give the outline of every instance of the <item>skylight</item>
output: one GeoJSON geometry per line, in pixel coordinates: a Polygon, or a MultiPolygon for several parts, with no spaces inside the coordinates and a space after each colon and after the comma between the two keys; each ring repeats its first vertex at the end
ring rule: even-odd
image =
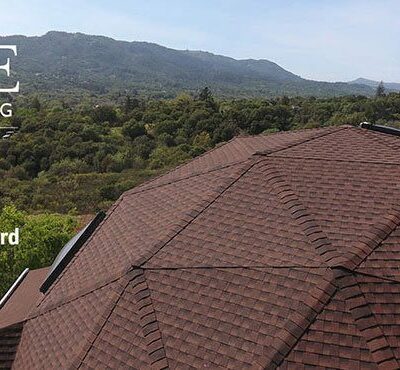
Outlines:
{"type": "Polygon", "coordinates": [[[82,229],[70,240],[68,242],[59,253],[55,259],[44,282],[40,288],[40,292],[46,292],[53,282],[54,282],[61,272],[68,264],[76,253],[90,237],[96,229],[97,227],[105,217],[105,212],[99,212],[93,220],[89,223],[82,229]]]}

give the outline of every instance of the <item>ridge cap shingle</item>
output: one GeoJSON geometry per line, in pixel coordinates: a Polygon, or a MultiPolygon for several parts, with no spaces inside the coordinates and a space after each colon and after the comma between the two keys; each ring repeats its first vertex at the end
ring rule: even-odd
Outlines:
{"type": "Polygon", "coordinates": [[[303,302],[299,302],[301,306],[299,310],[291,313],[281,331],[282,334],[273,339],[272,343],[266,347],[266,354],[256,363],[266,368],[275,368],[280,366],[285,358],[288,356],[296,345],[304,335],[315,320],[324,309],[335,294],[337,290],[336,288],[330,279],[324,279],[325,284],[322,288],[318,286],[314,287],[310,293],[307,300],[303,302]],[[312,298],[316,299],[317,302],[312,303],[312,298]],[[280,343],[275,343],[276,341],[280,343]]]}
{"type": "Polygon", "coordinates": [[[266,158],[264,160],[269,169],[269,174],[267,178],[267,181],[274,190],[281,202],[282,206],[286,208],[299,225],[304,234],[308,239],[318,255],[323,259],[327,266],[330,266],[329,261],[336,256],[336,253],[331,242],[327,236],[315,221],[311,211],[306,207],[298,196],[292,189],[290,184],[285,177],[275,165],[266,158]]]}
{"type": "Polygon", "coordinates": [[[338,267],[335,271],[335,279],[340,289],[343,291],[346,303],[353,318],[355,323],[366,340],[369,349],[373,358],[379,367],[386,369],[398,369],[400,365],[393,350],[390,345],[388,339],[383,331],[374,314],[367,299],[361,289],[353,271],[346,270],[338,267]]]}
{"type": "Polygon", "coordinates": [[[344,267],[354,271],[360,268],[363,263],[368,259],[375,250],[379,248],[384,241],[393,233],[400,224],[400,206],[394,205],[385,215],[382,220],[372,225],[367,233],[364,234],[357,242],[359,248],[364,254],[364,256],[354,255],[345,262],[344,267]]]}
{"type": "Polygon", "coordinates": [[[75,359],[73,365],[77,368],[81,368],[84,362],[95,342],[101,334],[104,327],[107,323],[109,318],[117,307],[119,302],[122,298],[128,286],[132,285],[132,289],[136,300],[137,311],[139,318],[141,330],[146,342],[147,354],[152,368],[158,370],[168,369],[169,368],[164,345],[161,333],[151,297],[151,290],[149,289],[143,269],[139,268],[133,268],[122,277],[120,279],[118,294],[115,300],[110,303],[99,321],[98,325],[89,342],[85,344],[75,359]]]}
{"type": "Polygon", "coordinates": [[[151,367],[158,370],[167,369],[168,367],[168,359],[166,355],[165,347],[153,303],[151,296],[151,291],[148,286],[144,271],[143,269],[137,269],[140,271],[140,275],[136,276],[132,282],[134,282],[135,286],[133,290],[135,297],[137,301],[138,313],[143,334],[145,338],[148,355],[151,361],[151,367]]]}
{"type": "MultiPolygon", "coordinates": [[[[360,287],[356,275],[372,277],[386,282],[388,279],[381,277],[356,271],[349,270],[343,267],[333,267],[329,268],[333,274],[332,279],[328,282],[335,288],[330,290],[321,307],[315,314],[309,314],[310,319],[308,324],[289,350],[285,349],[285,345],[281,346],[282,350],[271,360],[274,362],[274,368],[279,367],[282,363],[291,353],[307,332],[307,330],[323,313],[331,301],[338,294],[342,295],[348,311],[366,344],[373,359],[378,366],[382,366],[385,369],[398,369],[400,365],[387,338],[370,307],[370,303],[366,298],[360,287]],[[282,356],[283,352],[286,355],[282,356]]],[[[400,280],[395,282],[400,284],[400,280]]]]}

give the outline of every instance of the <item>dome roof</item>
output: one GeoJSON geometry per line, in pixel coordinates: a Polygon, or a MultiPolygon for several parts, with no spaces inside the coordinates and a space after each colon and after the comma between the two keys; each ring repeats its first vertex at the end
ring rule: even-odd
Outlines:
{"type": "Polygon", "coordinates": [[[70,261],[30,313],[25,323],[14,364],[14,368],[191,368],[298,368],[304,366],[339,368],[399,368],[400,359],[400,138],[353,127],[342,126],[253,137],[238,137],[182,166],[123,194],[93,234],[70,261]]]}

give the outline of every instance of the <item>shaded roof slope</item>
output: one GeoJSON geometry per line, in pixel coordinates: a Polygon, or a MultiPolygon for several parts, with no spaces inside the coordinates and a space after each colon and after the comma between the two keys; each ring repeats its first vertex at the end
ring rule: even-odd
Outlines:
{"type": "Polygon", "coordinates": [[[296,368],[310,366],[337,368],[398,368],[400,363],[400,278],[398,272],[400,209],[400,138],[345,126],[256,137],[239,137],[168,173],[123,194],[94,234],[80,250],[30,314],[25,325],[13,368],[69,367],[93,369],[101,367],[118,368],[296,368]]]}
{"type": "Polygon", "coordinates": [[[21,337],[22,332],[25,319],[41,295],[39,288],[47,273],[48,268],[41,268],[43,269],[30,270],[16,289],[11,295],[0,310],[0,368],[9,368],[13,363],[21,337]]]}
{"type": "Polygon", "coordinates": [[[0,310],[0,328],[1,328],[24,321],[30,311],[42,294],[40,293],[39,288],[43,282],[48,272],[48,267],[29,271],[19,286],[0,310]]]}
{"type": "Polygon", "coordinates": [[[7,327],[0,328],[0,368],[11,368],[14,360],[21,337],[22,332],[23,328],[23,323],[16,323],[18,324],[11,325],[7,327]]]}

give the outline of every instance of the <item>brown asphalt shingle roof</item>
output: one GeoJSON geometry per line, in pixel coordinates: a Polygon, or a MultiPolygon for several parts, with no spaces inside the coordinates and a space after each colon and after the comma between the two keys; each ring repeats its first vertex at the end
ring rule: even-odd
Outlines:
{"type": "Polygon", "coordinates": [[[24,321],[24,320],[30,311],[42,294],[40,293],[39,288],[43,282],[49,269],[46,267],[40,269],[30,270],[20,284],[18,288],[10,297],[0,311],[0,328],[1,328],[24,321]]]}
{"type": "Polygon", "coordinates": [[[39,288],[43,282],[49,268],[41,268],[43,269],[32,270],[28,272],[18,287],[0,310],[0,368],[6,368],[10,367],[15,357],[16,351],[20,340],[24,322],[27,316],[41,295],[39,288]]]}
{"type": "Polygon", "coordinates": [[[346,126],[254,137],[239,137],[170,172],[125,193],[109,212],[107,217],[62,273],[30,315],[25,325],[15,361],[14,368],[191,368],[298,368],[311,366],[344,369],[367,368],[398,368],[400,363],[400,139],[395,137],[346,126]]]}
{"type": "Polygon", "coordinates": [[[21,337],[23,326],[22,322],[16,324],[1,328],[0,331],[0,368],[9,368],[12,366],[21,337]]]}

